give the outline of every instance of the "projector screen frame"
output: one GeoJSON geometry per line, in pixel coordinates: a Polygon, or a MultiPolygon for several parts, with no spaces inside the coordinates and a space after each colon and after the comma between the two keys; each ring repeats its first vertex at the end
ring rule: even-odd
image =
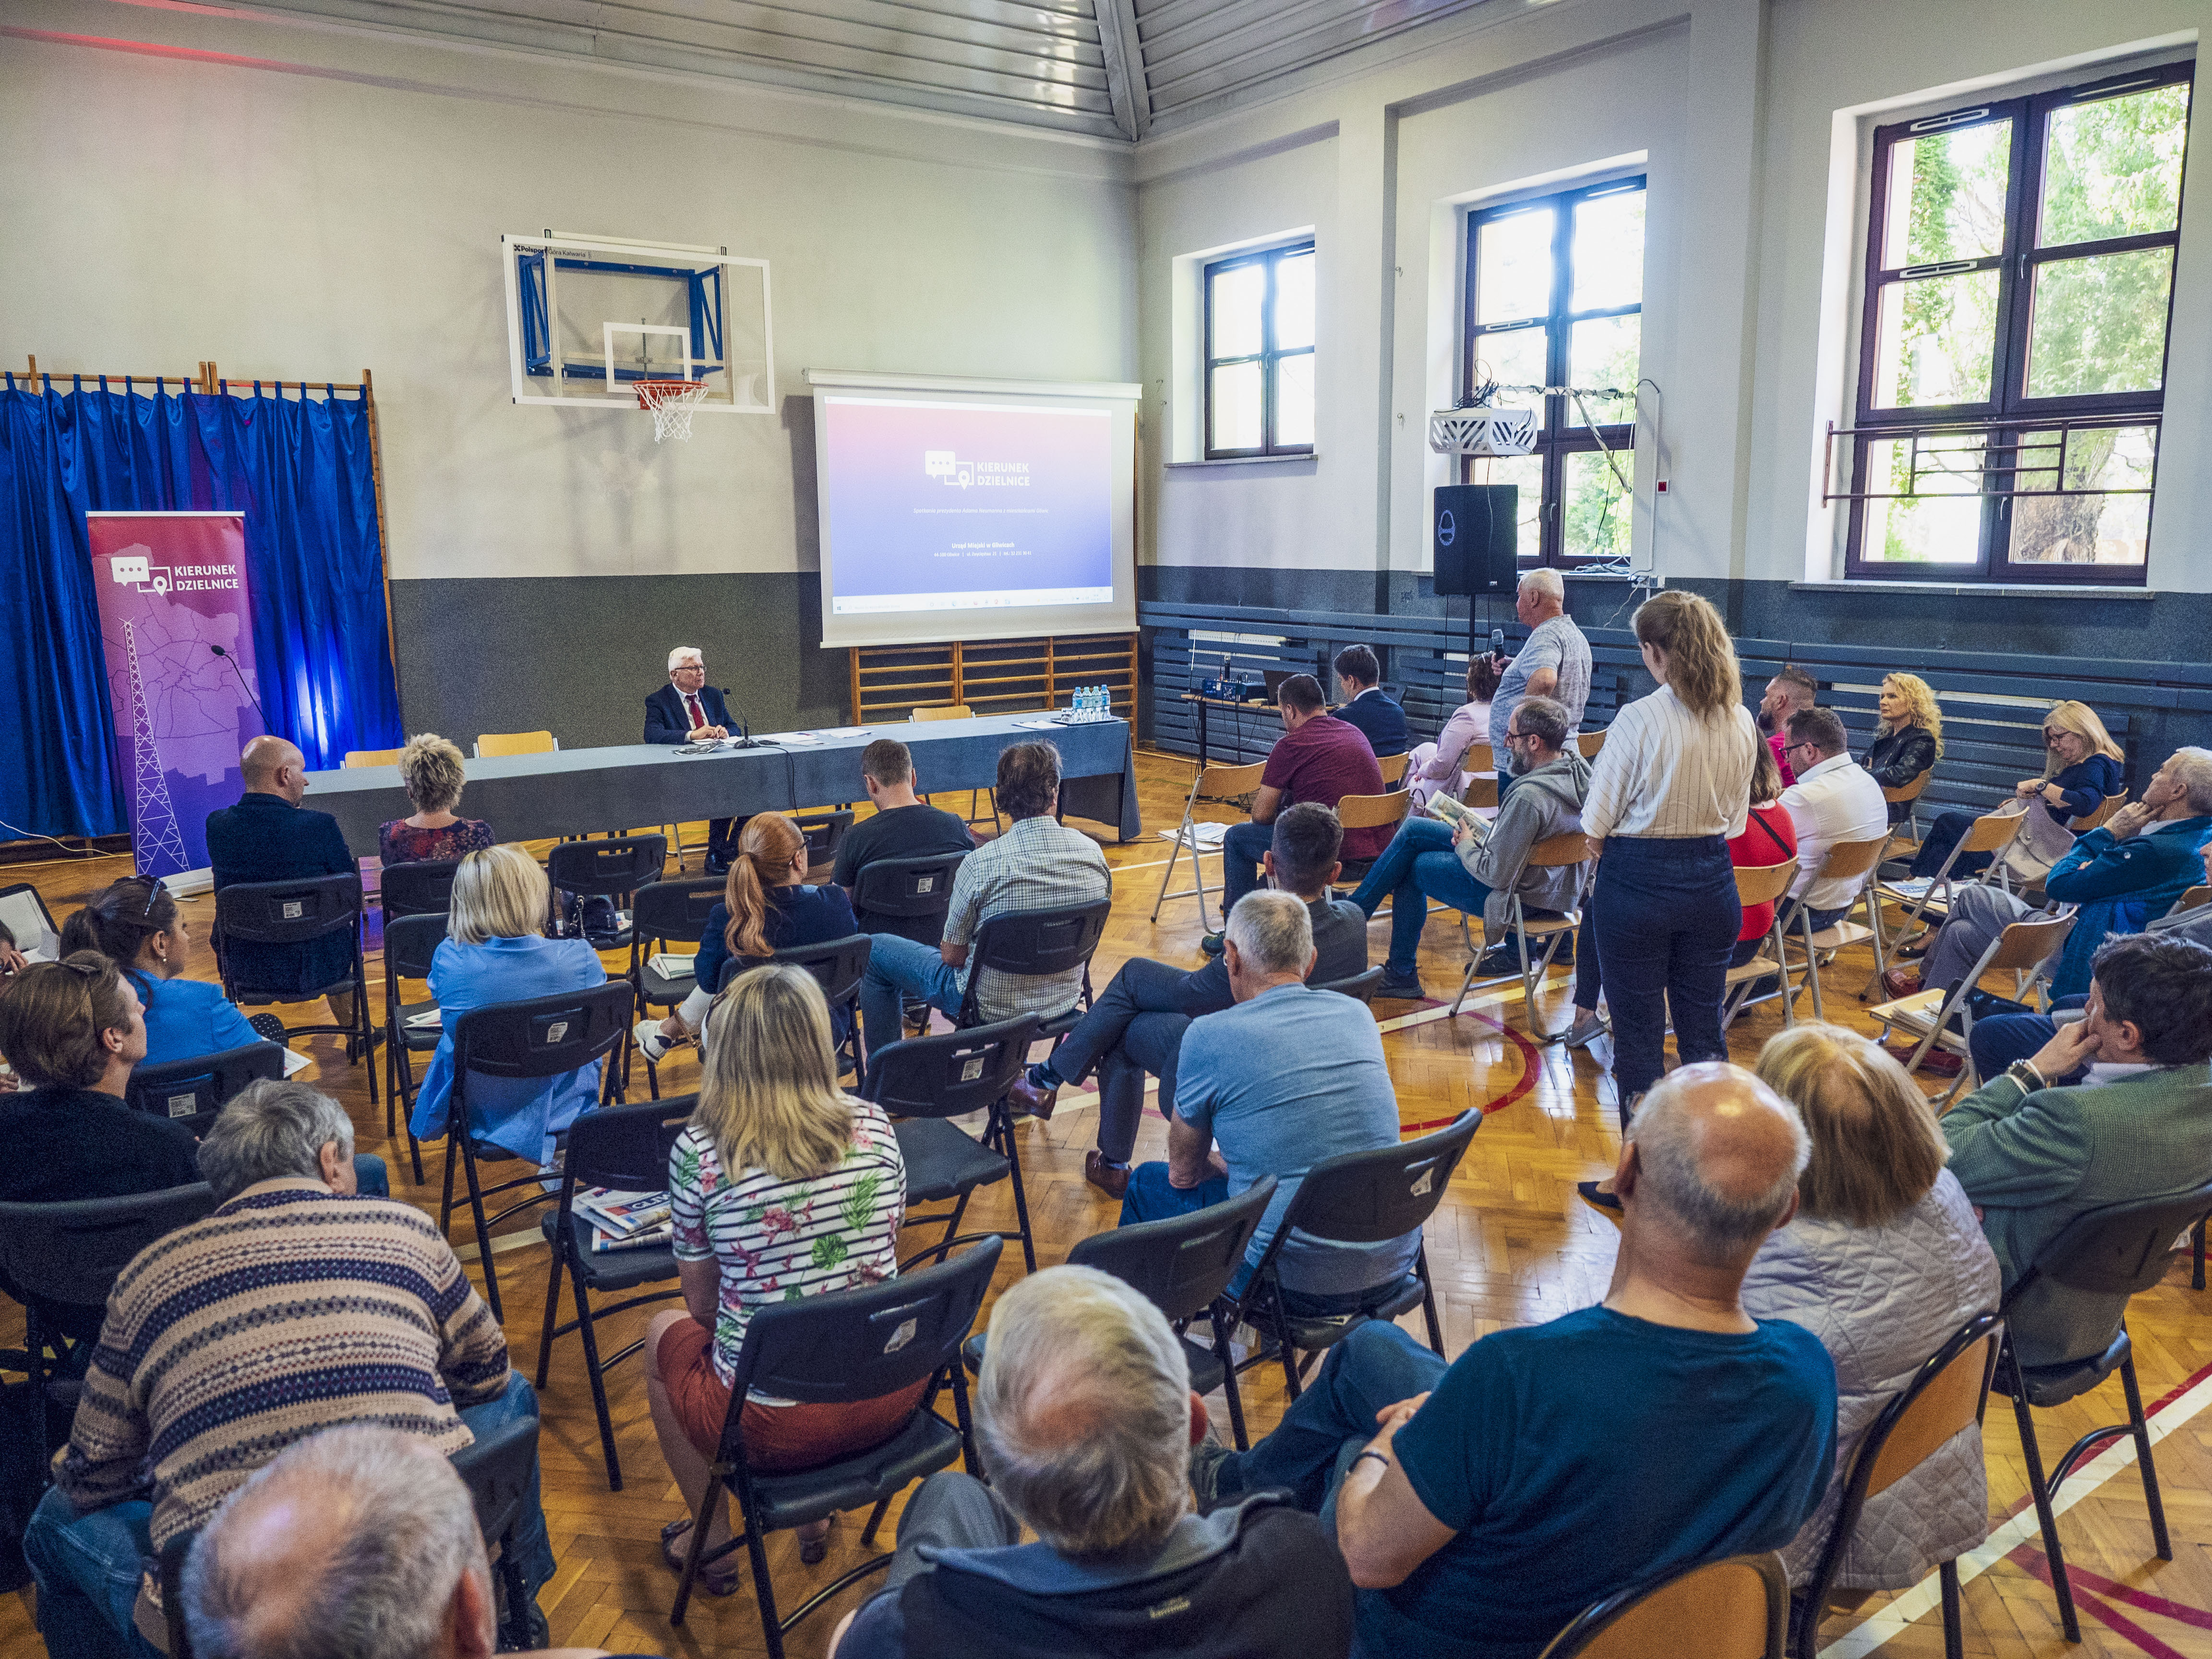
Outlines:
{"type": "Polygon", "coordinates": [[[1135,628],[1136,455],[1141,386],[1136,383],[1032,381],[810,369],[802,375],[814,398],[818,570],[822,606],[823,649],[1132,632],[1135,628]],[[830,477],[825,399],[837,396],[878,397],[893,400],[997,402],[1041,408],[1108,406],[1115,484],[1110,495],[1114,599],[1103,604],[1023,605],[837,615],[833,604],[835,556],[830,498],[830,477]]]}

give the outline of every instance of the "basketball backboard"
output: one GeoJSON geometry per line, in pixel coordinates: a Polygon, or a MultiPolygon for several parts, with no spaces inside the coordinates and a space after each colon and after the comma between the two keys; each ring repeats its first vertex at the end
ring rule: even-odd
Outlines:
{"type": "Polygon", "coordinates": [[[642,380],[696,380],[708,387],[696,413],[774,413],[774,381],[768,262],[731,255],[723,248],[655,244],[549,229],[540,235],[509,234],[501,239],[513,396],[518,404],[596,405],[638,409],[635,384],[642,380]]]}

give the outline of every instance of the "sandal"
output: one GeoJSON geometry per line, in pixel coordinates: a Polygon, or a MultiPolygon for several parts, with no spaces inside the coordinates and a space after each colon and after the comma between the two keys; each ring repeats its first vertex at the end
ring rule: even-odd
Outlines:
{"type": "MultiPolygon", "coordinates": [[[[742,1583],[741,1568],[732,1554],[744,1541],[740,1535],[706,1554],[695,1577],[695,1588],[714,1596],[726,1597],[735,1593],[742,1583]]],[[[684,1544],[695,1523],[688,1516],[670,1522],[660,1530],[661,1551],[665,1562],[681,1577],[689,1547],[684,1544]]]]}

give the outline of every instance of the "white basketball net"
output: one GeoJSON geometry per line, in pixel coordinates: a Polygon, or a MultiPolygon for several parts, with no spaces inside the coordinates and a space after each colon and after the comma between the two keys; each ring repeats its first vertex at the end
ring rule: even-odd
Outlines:
{"type": "Polygon", "coordinates": [[[692,418],[695,409],[706,397],[708,388],[704,381],[646,380],[637,384],[637,394],[640,408],[651,411],[654,421],[654,439],[657,443],[672,437],[688,441],[692,434],[692,418]]]}

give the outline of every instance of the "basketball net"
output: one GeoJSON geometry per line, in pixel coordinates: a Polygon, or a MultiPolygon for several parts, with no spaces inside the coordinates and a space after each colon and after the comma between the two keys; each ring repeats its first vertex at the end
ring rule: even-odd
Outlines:
{"type": "Polygon", "coordinates": [[[692,419],[695,408],[704,400],[708,388],[703,381],[670,380],[643,380],[635,383],[639,407],[652,413],[654,422],[654,439],[657,443],[671,437],[688,441],[692,434],[692,419]]]}

